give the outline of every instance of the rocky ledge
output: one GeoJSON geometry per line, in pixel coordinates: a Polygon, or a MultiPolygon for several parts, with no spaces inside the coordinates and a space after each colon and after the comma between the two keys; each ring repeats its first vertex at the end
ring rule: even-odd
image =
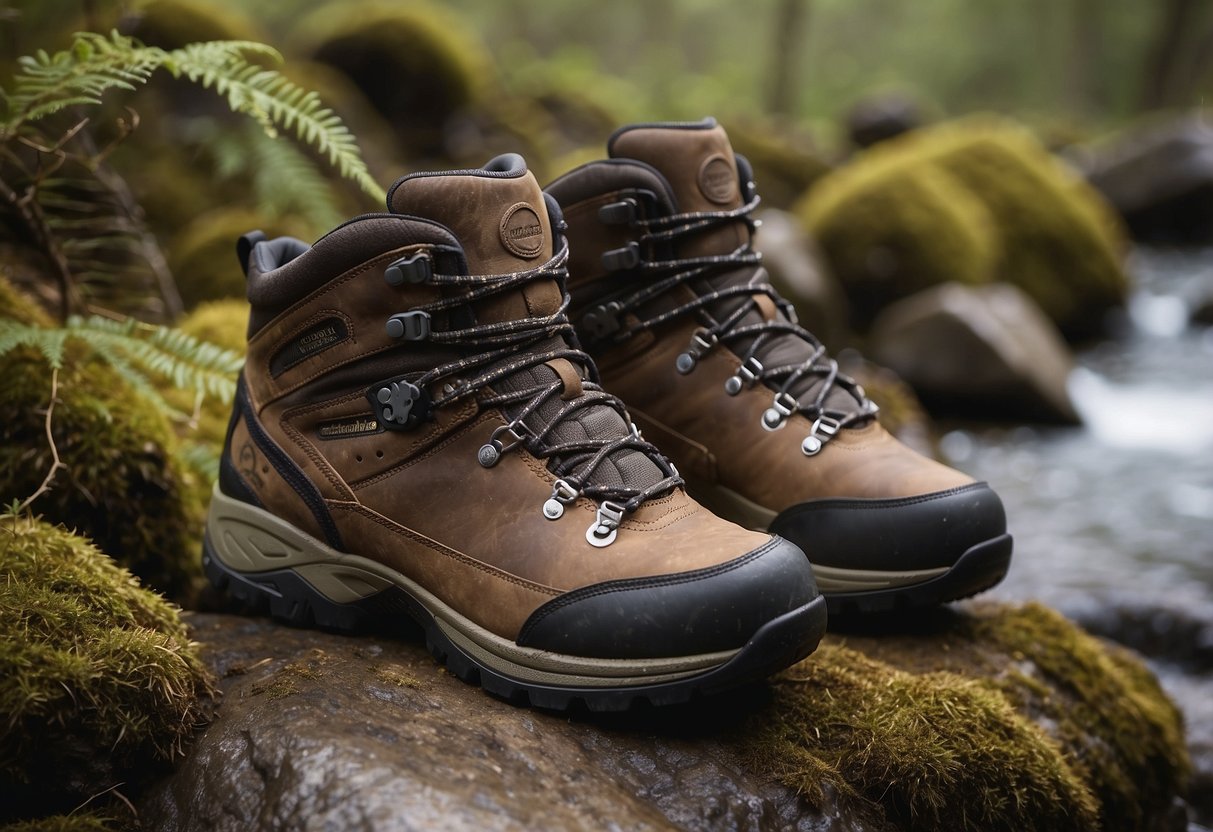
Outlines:
{"type": "Polygon", "coordinates": [[[143,827],[163,830],[332,829],[336,830],[485,829],[777,829],[822,830],[964,829],[991,830],[1184,829],[1187,765],[1180,717],[1148,671],[1130,653],[1097,640],[1044,607],[976,604],[921,617],[908,628],[904,619],[830,636],[815,654],[771,682],[688,707],[617,715],[560,715],[512,707],[454,678],[433,662],[414,635],[347,637],[283,627],[266,620],[215,614],[191,614],[189,622],[225,693],[217,718],[170,777],[148,790],[138,808],[143,827]]]}

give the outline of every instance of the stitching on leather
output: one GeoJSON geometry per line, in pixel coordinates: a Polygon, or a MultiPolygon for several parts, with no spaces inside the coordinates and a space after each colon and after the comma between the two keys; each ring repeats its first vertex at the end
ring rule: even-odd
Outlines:
{"type": "MultiPolygon", "coordinates": [[[[350,341],[356,341],[352,318],[339,310],[321,310],[279,338],[276,344],[267,356],[263,367],[266,376],[275,381],[313,356],[308,355],[298,359],[286,367],[275,376],[272,372],[271,364],[274,356],[278,354],[286,347],[289,340],[296,337],[327,318],[338,317],[344,321],[347,329],[347,337],[329,346],[333,346],[350,341]]],[[[322,354],[325,350],[317,351],[316,355],[322,354]]]]}
{"type": "Polygon", "coordinates": [[[350,499],[354,498],[352,491],[343,479],[339,477],[325,458],[319,452],[303,435],[300,431],[282,418],[279,425],[287,435],[291,437],[336,490],[343,493],[350,499]]]}

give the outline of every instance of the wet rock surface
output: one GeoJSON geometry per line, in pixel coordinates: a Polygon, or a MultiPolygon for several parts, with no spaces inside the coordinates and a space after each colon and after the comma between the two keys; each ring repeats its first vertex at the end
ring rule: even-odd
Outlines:
{"type": "Polygon", "coordinates": [[[352,638],[284,627],[266,620],[198,613],[190,619],[226,694],[217,718],[170,779],[151,791],[139,811],[146,828],[165,830],[331,829],[351,832],[426,829],[632,829],[723,828],[823,830],[865,830],[828,812],[813,812],[791,790],[745,772],[735,749],[708,736],[757,707],[763,691],[748,691],[730,707],[712,706],[667,717],[575,718],[516,708],[456,679],[435,663],[416,639],[352,638]]]}
{"type": "MultiPolygon", "coordinates": [[[[351,637],[285,627],[263,618],[197,612],[188,616],[204,657],[221,680],[224,697],[216,719],[169,778],[149,788],[137,809],[144,828],[163,830],[333,829],[360,832],[424,829],[731,829],[857,832],[930,828],[902,819],[883,793],[904,790],[884,773],[870,782],[848,781],[867,798],[849,802],[826,782],[813,801],[766,774],[754,759],[764,748],[754,744],[775,707],[800,693],[805,680],[758,686],[675,710],[610,715],[558,714],[514,707],[458,680],[432,661],[415,633],[351,637]]],[[[959,684],[966,699],[970,677],[1004,685],[1000,667],[1034,675],[1032,652],[1020,653],[996,633],[1002,621],[1008,634],[1048,613],[981,605],[957,612],[945,611],[893,636],[886,627],[831,636],[817,658],[823,678],[855,672],[847,661],[902,682],[913,673],[940,694],[939,684],[959,684]]],[[[1065,703],[1075,694],[1046,672],[1024,690],[1025,714],[1050,733],[1057,724],[1045,699],[1031,705],[1040,690],[1065,703]]],[[[1182,829],[1183,805],[1174,816],[1148,809],[1150,829],[1182,829]]],[[[1058,737],[1069,755],[1097,752],[1098,732],[1087,739],[1058,737]]],[[[1040,818],[1000,815],[994,828],[1038,829],[1040,818]]],[[[988,749],[999,773],[1015,758],[1004,750],[988,749]]],[[[808,692],[821,704],[834,697],[814,686],[808,692]]],[[[835,691],[848,714],[852,705],[844,686],[835,691]]],[[[1092,781],[1093,794],[1106,809],[1108,796],[1092,781]]],[[[819,730],[837,733],[839,717],[819,730]]],[[[962,764],[959,789],[970,771],[962,764]]],[[[942,724],[924,731],[953,730],[942,724]]]]}

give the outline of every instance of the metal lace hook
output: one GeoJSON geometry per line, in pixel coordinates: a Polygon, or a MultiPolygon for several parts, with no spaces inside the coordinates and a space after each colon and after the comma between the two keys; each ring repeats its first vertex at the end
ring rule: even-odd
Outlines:
{"type": "Polygon", "coordinates": [[[718,336],[704,327],[696,329],[686,350],[676,358],[676,368],[679,373],[685,375],[690,373],[695,367],[699,359],[714,347],[718,342],[718,336]]]}
{"type": "Polygon", "coordinates": [[[577,498],[579,491],[563,479],[557,479],[553,485],[552,494],[543,505],[542,511],[544,516],[549,520],[557,520],[563,515],[565,505],[571,503],[577,498]]]}
{"type": "Polygon", "coordinates": [[[796,411],[798,404],[795,398],[784,391],[776,395],[770,408],[764,411],[761,420],[763,428],[768,431],[774,431],[784,427],[786,420],[796,411]]]}
{"type": "Polygon", "coordinates": [[[809,435],[802,441],[801,450],[807,456],[812,456],[820,452],[824,445],[837,433],[841,426],[841,422],[837,419],[822,415],[813,422],[809,435]]]}
{"type": "Polygon", "coordinates": [[[501,456],[523,442],[529,432],[523,423],[517,421],[499,427],[494,430],[488,442],[480,447],[477,454],[478,461],[484,468],[491,468],[500,460],[501,456]],[[505,444],[501,438],[503,434],[508,434],[509,444],[505,444]]]}

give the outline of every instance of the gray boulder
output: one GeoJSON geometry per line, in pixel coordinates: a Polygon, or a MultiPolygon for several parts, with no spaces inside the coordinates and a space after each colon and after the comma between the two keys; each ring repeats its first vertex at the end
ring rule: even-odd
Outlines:
{"type": "Polygon", "coordinates": [[[845,298],[840,286],[830,274],[816,245],[798,220],[791,213],[769,208],[757,214],[761,224],[754,246],[763,253],[763,262],[775,287],[796,306],[802,325],[829,346],[836,346],[845,335],[848,316],[845,298]]]}
{"type": "Polygon", "coordinates": [[[1205,244],[1213,242],[1213,126],[1199,113],[1171,121],[1139,128],[1110,143],[1107,147],[1094,149],[1080,163],[1086,170],[1090,183],[1103,193],[1125,220],[1133,237],[1140,241],[1158,244],[1205,244]]]}
{"type": "Polygon", "coordinates": [[[885,308],[872,324],[868,352],[876,362],[892,369],[913,387],[928,408],[936,413],[979,417],[1007,421],[1022,420],[1069,424],[1081,421],[1066,388],[1074,358],[1056,328],[1033,301],[1017,287],[1002,283],[971,287],[949,282],[917,293],[885,308]]]}

